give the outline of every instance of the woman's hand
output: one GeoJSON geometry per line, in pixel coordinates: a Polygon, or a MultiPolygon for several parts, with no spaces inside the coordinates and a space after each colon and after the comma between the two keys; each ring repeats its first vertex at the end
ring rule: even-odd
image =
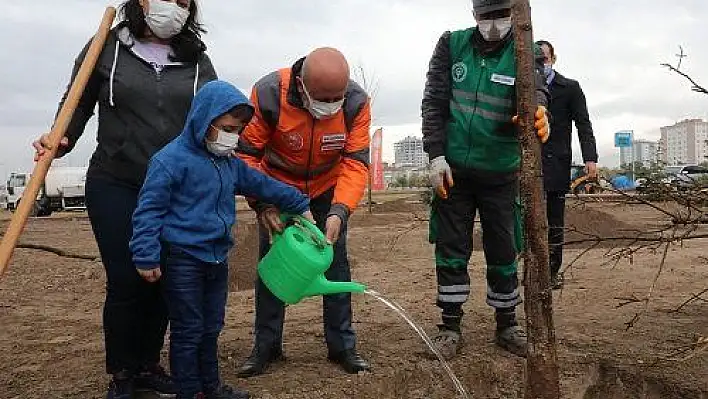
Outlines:
{"type": "MultiPolygon", "coordinates": [[[[52,149],[51,143],[49,141],[49,134],[43,134],[39,139],[35,140],[32,144],[36,152],[35,151],[34,161],[37,162],[47,153],[47,151],[52,149]]],[[[68,137],[63,137],[61,141],[56,155],[59,157],[64,155],[69,144],[68,137]]]]}

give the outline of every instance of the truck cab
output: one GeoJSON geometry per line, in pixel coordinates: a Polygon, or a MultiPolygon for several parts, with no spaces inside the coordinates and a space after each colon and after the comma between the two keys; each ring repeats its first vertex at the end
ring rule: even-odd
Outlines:
{"type": "Polygon", "coordinates": [[[6,184],[7,198],[6,209],[12,211],[16,209],[21,199],[25,189],[29,181],[30,174],[26,173],[14,173],[14,172],[10,174],[6,184]]]}

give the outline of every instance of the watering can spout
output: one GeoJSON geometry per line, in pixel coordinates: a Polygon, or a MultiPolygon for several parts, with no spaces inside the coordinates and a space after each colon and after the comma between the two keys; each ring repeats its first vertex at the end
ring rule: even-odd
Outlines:
{"type": "Polygon", "coordinates": [[[322,275],[318,276],[307,289],[304,296],[313,296],[328,295],[346,293],[364,293],[366,289],[366,286],[360,283],[354,282],[333,282],[328,280],[322,275]]]}

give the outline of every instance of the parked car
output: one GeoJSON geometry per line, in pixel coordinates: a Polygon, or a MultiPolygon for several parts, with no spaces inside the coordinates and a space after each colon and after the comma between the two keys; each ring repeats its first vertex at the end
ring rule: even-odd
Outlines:
{"type": "Polygon", "coordinates": [[[694,187],[704,187],[708,186],[708,168],[698,165],[685,165],[681,166],[674,166],[666,167],[665,170],[667,176],[664,180],[664,182],[680,190],[685,190],[694,187]]]}

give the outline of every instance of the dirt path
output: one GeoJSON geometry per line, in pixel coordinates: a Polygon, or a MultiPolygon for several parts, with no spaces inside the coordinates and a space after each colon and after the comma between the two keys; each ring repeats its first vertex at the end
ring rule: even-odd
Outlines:
{"type": "MultiPolygon", "coordinates": [[[[680,313],[669,312],[708,283],[707,241],[697,241],[671,251],[648,310],[630,331],[624,326],[641,308],[641,303],[617,309],[616,297],[645,296],[657,271],[659,255],[640,252],[631,264],[605,265],[605,249],[593,250],[569,272],[566,289],[555,294],[557,332],[562,368],[563,393],[565,398],[708,398],[708,356],[704,353],[681,363],[660,360],[708,335],[708,309],[704,303],[691,304],[680,313]]],[[[361,352],[372,361],[374,373],[356,376],[345,375],[326,361],[319,299],[311,299],[288,309],[285,346],[289,362],[275,366],[268,375],[246,381],[235,378],[235,368],[250,352],[254,294],[248,288],[253,276],[256,238],[252,217],[244,217],[239,228],[243,248],[231,254],[232,276],[226,327],[221,340],[222,373],[226,381],[248,388],[258,398],[454,398],[454,389],[434,361],[428,359],[417,335],[375,300],[360,296],[354,297],[355,321],[361,352]]],[[[18,250],[7,277],[0,284],[0,399],[31,398],[102,398],[107,380],[103,373],[101,307],[104,293],[102,265],[97,262],[72,260],[32,250],[18,250]]],[[[415,213],[424,218],[425,210],[410,204],[406,209],[390,206],[374,215],[358,214],[352,223],[349,243],[354,277],[397,301],[430,331],[439,319],[434,303],[435,290],[432,248],[427,242],[426,224],[416,220],[415,213]]],[[[498,350],[492,342],[493,314],[485,304],[483,253],[475,251],[472,262],[473,295],[466,307],[464,349],[452,365],[474,398],[523,398],[523,361],[498,350]]],[[[44,220],[31,220],[24,241],[63,246],[82,253],[97,253],[86,218],[59,216],[44,220]]],[[[576,215],[569,217],[585,227],[615,232],[619,226],[641,227],[658,221],[657,215],[642,207],[611,208],[597,204],[584,213],[595,225],[576,215]]],[[[568,249],[568,259],[581,249],[568,249]]]]}

